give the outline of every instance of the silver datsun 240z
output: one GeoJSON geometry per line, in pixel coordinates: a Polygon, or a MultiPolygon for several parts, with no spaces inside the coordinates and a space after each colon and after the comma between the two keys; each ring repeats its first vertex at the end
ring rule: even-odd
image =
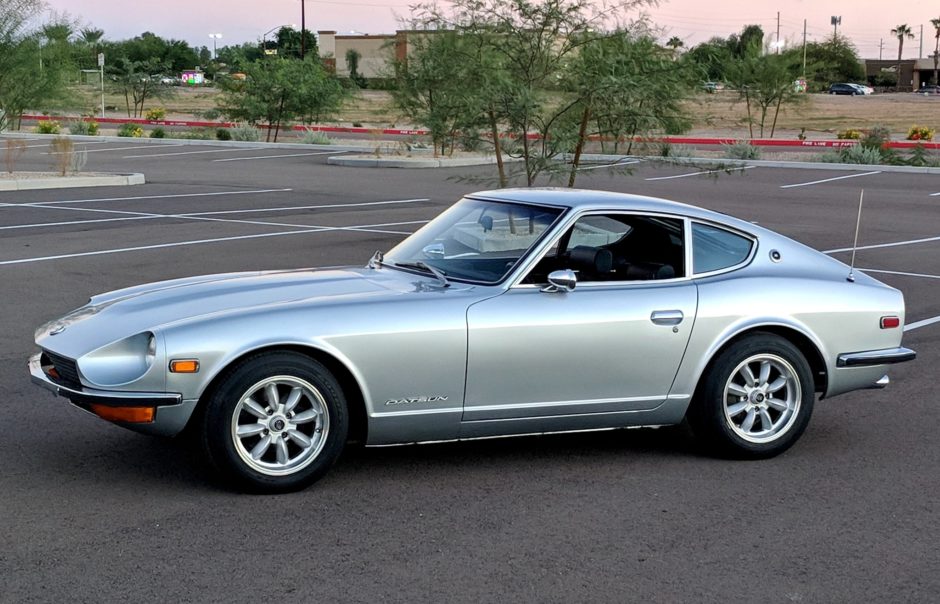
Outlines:
{"type": "Polygon", "coordinates": [[[325,474],[350,439],[378,445],[551,432],[678,424],[686,418],[697,436],[719,454],[759,459],[782,453],[798,439],[810,419],[816,393],[826,398],[854,390],[887,385],[886,365],[913,359],[916,353],[901,346],[905,311],[902,293],[827,256],[757,225],[681,203],[607,192],[531,189],[484,192],[467,196],[383,256],[378,252],[365,268],[239,273],[187,278],[139,286],[95,296],[86,305],[38,329],[35,340],[42,351],[29,360],[32,380],[100,417],[140,432],[172,436],[188,428],[215,467],[240,489],[274,492],[302,489],[325,474]]]}

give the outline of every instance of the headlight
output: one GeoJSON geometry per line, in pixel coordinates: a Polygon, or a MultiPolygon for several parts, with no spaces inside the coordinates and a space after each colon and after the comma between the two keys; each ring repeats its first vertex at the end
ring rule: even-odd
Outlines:
{"type": "Polygon", "coordinates": [[[100,348],[78,359],[79,368],[83,376],[94,384],[102,386],[115,386],[130,383],[144,376],[154,363],[157,350],[156,335],[150,332],[143,332],[100,348]]]}

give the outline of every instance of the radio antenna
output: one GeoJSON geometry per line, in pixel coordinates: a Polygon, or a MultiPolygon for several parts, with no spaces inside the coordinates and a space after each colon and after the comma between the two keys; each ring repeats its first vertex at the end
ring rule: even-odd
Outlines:
{"type": "Polygon", "coordinates": [[[855,232],[852,250],[852,254],[849,273],[846,280],[850,282],[855,282],[854,271],[854,266],[856,255],[858,236],[864,196],[864,189],[862,189],[860,195],[855,232]]]}

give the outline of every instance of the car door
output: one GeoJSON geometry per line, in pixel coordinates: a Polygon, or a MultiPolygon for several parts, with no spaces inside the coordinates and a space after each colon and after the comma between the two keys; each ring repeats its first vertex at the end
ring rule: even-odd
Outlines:
{"type": "Polygon", "coordinates": [[[697,305],[697,287],[686,277],[685,220],[637,214],[614,213],[582,216],[555,244],[524,280],[500,295],[475,304],[468,310],[468,361],[464,421],[487,420],[644,410],[655,408],[667,398],[691,332],[697,305]],[[549,270],[568,267],[577,272],[579,281],[574,291],[548,293],[543,288],[549,270]]]}

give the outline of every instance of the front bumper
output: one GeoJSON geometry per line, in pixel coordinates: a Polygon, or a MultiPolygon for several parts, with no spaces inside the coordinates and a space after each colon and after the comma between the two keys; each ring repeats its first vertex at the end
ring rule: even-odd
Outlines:
{"type": "Polygon", "coordinates": [[[837,358],[837,367],[864,367],[900,363],[909,361],[916,358],[916,352],[910,349],[902,347],[851,353],[839,354],[837,358]]]}
{"type": "Polygon", "coordinates": [[[29,358],[29,369],[32,382],[42,387],[70,400],[74,404],[86,410],[92,405],[102,405],[114,407],[157,407],[173,405],[179,405],[182,401],[181,394],[167,393],[125,392],[96,390],[83,387],[79,388],[64,385],[56,382],[43,371],[40,360],[41,354],[37,354],[29,358]]]}

